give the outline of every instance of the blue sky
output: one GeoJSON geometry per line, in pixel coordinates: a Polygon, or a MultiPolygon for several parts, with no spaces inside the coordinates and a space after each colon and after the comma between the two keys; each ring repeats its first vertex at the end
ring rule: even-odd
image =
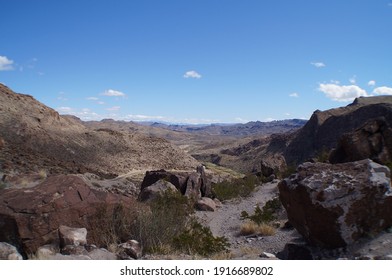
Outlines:
{"type": "Polygon", "coordinates": [[[0,81],[15,91],[32,95],[40,101],[64,114],[73,114],[85,120],[108,118],[141,121],[154,120],[181,123],[195,123],[265,121],[276,119],[308,118],[316,108],[323,110],[348,104],[357,96],[392,94],[392,0],[276,0],[112,0],[76,1],[34,0],[0,0],[0,81]]]}

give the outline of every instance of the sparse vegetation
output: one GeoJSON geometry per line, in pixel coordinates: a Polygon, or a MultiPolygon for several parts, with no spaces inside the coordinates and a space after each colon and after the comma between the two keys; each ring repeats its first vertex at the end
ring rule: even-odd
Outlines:
{"type": "Polygon", "coordinates": [[[248,221],[241,225],[240,230],[240,235],[249,235],[256,234],[264,236],[271,236],[275,234],[276,232],[276,228],[266,223],[258,224],[253,221],[248,221]]]}
{"type": "Polygon", "coordinates": [[[224,181],[220,183],[214,184],[213,189],[214,193],[218,199],[222,201],[232,199],[238,197],[245,197],[250,195],[260,183],[260,179],[254,175],[250,175],[241,179],[237,179],[230,181],[224,181]]]}
{"type": "Polygon", "coordinates": [[[176,248],[186,252],[192,255],[197,254],[204,256],[209,256],[218,253],[227,251],[229,244],[225,237],[214,237],[210,229],[202,225],[198,222],[196,220],[192,220],[186,230],[178,236],[174,238],[174,245],[176,248]]]}
{"type": "Polygon", "coordinates": [[[283,171],[279,172],[277,172],[279,178],[283,179],[286,178],[290,177],[293,173],[295,173],[297,168],[296,165],[292,164],[294,165],[290,165],[286,166],[286,167],[283,171]]]}
{"type": "Polygon", "coordinates": [[[316,156],[316,161],[318,162],[325,163],[329,162],[329,159],[330,151],[327,147],[323,147],[318,153],[316,156]]]}
{"type": "Polygon", "coordinates": [[[241,218],[248,221],[241,225],[240,232],[241,235],[259,234],[262,235],[274,235],[276,231],[276,227],[272,225],[273,221],[276,221],[279,210],[282,208],[280,201],[278,197],[270,200],[261,208],[257,206],[254,212],[254,214],[250,215],[244,210],[241,214],[241,218]]]}

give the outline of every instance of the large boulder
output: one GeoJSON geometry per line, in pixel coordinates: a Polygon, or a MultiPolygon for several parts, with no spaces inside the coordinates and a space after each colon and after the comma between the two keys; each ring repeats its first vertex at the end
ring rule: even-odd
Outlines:
{"type": "Polygon", "coordinates": [[[169,191],[174,192],[178,192],[177,188],[171,183],[162,179],[159,180],[153,184],[147,187],[143,188],[139,195],[140,202],[141,201],[149,201],[154,200],[160,196],[162,196],[165,192],[169,191]]]}
{"type": "Polygon", "coordinates": [[[130,206],[134,204],[134,199],[120,195],[102,192],[92,189],[78,176],[68,175],[59,175],[48,178],[40,184],[32,188],[22,189],[6,189],[0,190],[0,240],[15,245],[24,255],[33,253],[42,245],[53,243],[60,243],[59,239],[58,228],[62,225],[78,228],[87,228],[94,237],[94,231],[99,231],[102,229],[96,227],[92,227],[89,221],[96,215],[98,209],[104,207],[109,211],[119,205],[126,207],[130,206]]]}
{"type": "Polygon", "coordinates": [[[146,172],[145,176],[141,185],[141,193],[139,198],[143,200],[141,196],[145,194],[144,189],[148,188],[156,183],[161,180],[163,180],[175,186],[175,188],[183,194],[192,199],[197,200],[201,197],[208,197],[212,196],[211,184],[207,177],[203,166],[198,166],[196,172],[171,172],[163,170],[151,171],[146,172]]]}
{"type": "Polygon", "coordinates": [[[392,126],[389,126],[384,117],[370,120],[361,127],[353,132],[344,134],[340,139],[337,147],[331,154],[329,160],[332,163],[339,163],[355,161],[369,158],[379,163],[388,163],[392,161],[392,126]]]}
{"type": "Polygon", "coordinates": [[[23,258],[16,248],[16,247],[4,242],[0,242],[0,260],[22,260],[23,258]]]}
{"type": "Polygon", "coordinates": [[[280,182],[278,186],[280,195],[280,199],[287,212],[289,221],[303,236],[309,242],[314,245],[330,248],[342,247],[353,243],[360,238],[378,233],[392,225],[392,193],[389,169],[368,159],[360,161],[333,165],[322,163],[305,163],[299,166],[296,174],[280,182]]]}

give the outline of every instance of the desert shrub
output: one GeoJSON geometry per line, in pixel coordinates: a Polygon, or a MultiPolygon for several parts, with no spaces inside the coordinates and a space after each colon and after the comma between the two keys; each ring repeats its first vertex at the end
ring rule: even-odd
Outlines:
{"type": "Polygon", "coordinates": [[[133,238],[141,242],[144,252],[149,253],[159,252],[160,248],[164,248],[172,245],[173,239],[185,230],[189,215],[193,210],[193,208],[186,197],[177,192],[167,191],[162,196],[157,198],[150,203],[148,211],[139,212],[131,228],[131,234],[133,238]]]}
{"type": "Polygon", "coordinates": [[[283,171],[279,172],[278,173],[278,177],[282,179],[290,177],[292,174],[296,172],[296,165],[288,165],[283,171]]]}
{"type": "Polygon", "coordinates": [[[281,203],[278,197],[275,198],[266,202],[262,209],[258,206],[255,209],[254,214],[250,215],[245,211],[241,211],[241,218],[244,219],[248,219],[254,222],[259,225],[263,224],[264,223],[269,223],[277,219],[277,217],[279,210],[283,208],[282,207],[281,203]]]}
{"type": "Polygon", "coordinates": [[[316,156],[316,161],[318,162],[325,163],[329,162],[329,158],[330,150],[326,147],[325,146],[319,151],[318,152],[316,156]]]}
{"type": "Polygon", "coordinates": [[[255,190],[256,186],[260,184],[260,180],[257,176],[253,175],[249,175],[241,179],[237,179],[230,181],[224,181],[213,185],[213,191],[216,197],[220,200],[227,200],[232,199],[238,197],[244,197],[248,196],[255,190]]]}
{"type": "Polygon", "coordinates": [[[130,209],[129,207],[126,208],[120,204],[114,207],[109,207],[105,205],[99,206],[94,216],[89,220],[89,225],[92,230],[89,231],[89,235],[91,240],[93,244],[104,247],[108,249],[112,247],[113,244],[118,244],[126,241],[130,239],[130,232],[131,226],[136,217],[136,211],[137,205],[130,209]]]}
{"type": "Polygon", "coordinates": [[[183,232],[173,239],[173,243],[176,248],[182,251],[184,251],[190,254],[198,254],[204,256],[208,256],[222,252],[228,251],[229,243],[225,237],[214,237],[210,229],[202,225],[198,222],[196,220],[192,220],[184,232],[183,232]]]}

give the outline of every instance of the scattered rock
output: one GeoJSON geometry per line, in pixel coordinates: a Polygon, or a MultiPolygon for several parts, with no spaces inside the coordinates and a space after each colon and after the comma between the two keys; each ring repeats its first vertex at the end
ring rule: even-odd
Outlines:
{"type": "Polygon", "coordinates": [[[305,163],[299,166],[296,174],[280,182],[278,186],[280,194],[280,199],[287,212],[289,221],[303,236],[309,242],[313,245],[330,248],[342,247],[353,243],[362,237],[379,233],[392,225],[392,194],[389,168],[376,163],[370,160],[364,160],[355,162],[332,165],[321,163],[305,163]]]}
{"type": "Polygon", "coordinates": [[[277,258],[274,254],[266,252],[262,252],[260,255],[260,258],[271,259],[277,259],[277,258]]]}
{"type": "Polygon", "coordinates": [[[22,256],[15,247],[9,244],[4,242],[0,242],[0,260],[23,260],[23,258],[22,256]]]}
{"type": "Polygon", "coordinates": [[[214,200],[211,199],[206,197],[202,197],[204,198],[199,199],[196,204],[196,209],[200,211],[209,211],[214,212],[216,209],[216,205],[214,201],[214,200]]]}
{"type": "Polygon", "coordinates": [[[41,260],[47,260],[52,259],[53,256],[59,253],[60,249],[57,245],[53,244],[48,244],[38,248],[35,254],[35,258],[41,260]]]}
{"type": "Polygon", "coordinates": [[[119,255],[121,259],[140,259],[142,256],[142,250],[141,246],[139,242],[135,240],[130,240],[126,242],[118,245],[118,247],[120,251],[119,255]]]}

